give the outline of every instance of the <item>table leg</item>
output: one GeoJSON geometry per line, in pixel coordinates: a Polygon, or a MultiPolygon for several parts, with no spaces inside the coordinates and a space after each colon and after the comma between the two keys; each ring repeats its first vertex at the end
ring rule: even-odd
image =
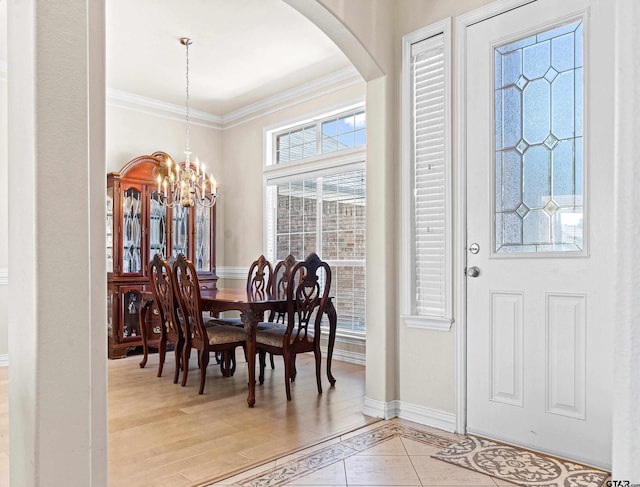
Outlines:
{"type": "Polygon", "coordinates": [[[256,332],[259,319],[259,315],[250,309],[249,309],[241,313],[241,318],[244,325],[246,336],[247,362],[248,366],[248,395],[247,402],[249,407],[254,407],[255,401],[255,367],[256,345],[256,332]]]}
{"type": "Polygon", "coordinates": [[[140,309],[139,314],[139,329],[140,331],[143,349],[143,358],[139,365],[141,368],[145,368],[148,358],[148,341],[146,325],[146,314],[152,305],[154,300],[146,300],[143,305],[140,309]]]}
{"type": "Polygon", "coordinates": [[[332,300],[329,300],[326,306],[325,311],[328,317],[329,321],[329,337],[328,341],[327,362],[327,376],[330,383],[334,387],[336,380],[332,374],[331,369],[332,356],[335,342],[336,335],[337,321],[337,314],[334,306],[333,305],[332,300]]]}

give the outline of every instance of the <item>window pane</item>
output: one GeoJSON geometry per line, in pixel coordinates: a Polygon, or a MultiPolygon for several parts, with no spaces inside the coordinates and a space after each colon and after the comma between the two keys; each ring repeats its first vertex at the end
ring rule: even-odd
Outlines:
{"type": "Polygon", "coordinates": [[[311,252],[317,252],[322,259],[328,261],[332,270],[332,294],[338,315],[338,327],[345,329],[364,331],[365,314],[365,243],[366,239],[365,216],[365,170],[356,170],[318,178],[303,179],[276,185],[277,200],[276,220],[273,224],[275,231],[275,255],[277,260],[281,260],[291,253],[298,259],[303,259],[311,252]],[[320,239],[322,247],[317,247],[320,239]]]}
{"type": "Polygon", "coordinates": [[[316,142],[317,138],[316,129],[316,125],[313,124],[305,127],[292,129],[291,131],[276,136],[275,140],[276,146],[276,163],[279,163],[298,160],[308,157],[313,156],[317,154],[317,146],[316,142]]]}
{"type": "Polygon", "coordinates": [[[579,251],[583,249],[582,138],[582,22],[573,22],[497,48],[495,55],[496,66],[495,127],[496,138],[495,249],[496,253],[567,251],[579,251]]]}
{"type": "Polygon", "coordinates": [[[291,253],[298,259],[304,259],[308,253],[306,249],[315,249],[317,240],[316,229],[317,208],[316,183],[315,178],[277,185],[276,233],[276,246],[275,253],[278,259],[282,259],[291,253]]]}
{"type": "Polygon", "coordinates": [[[338,328],[359,331],[365,331],[365,300],[364,293],[359,290],[364,290],[364,267],[344,266],[338,266],[334,265],[332,268],[332,276],[331,295],[334,296],[334,305],[336,309],[338,320],[338,328]]]}
{"type": "Polygon", "coordinates": [[[366,121],[365,112],[358,112],[356,113],[343,116],[329,121],[323,122],[322,127],[322,152],[325,153],[342,150],[360,145],[366,144],[366,121]]]}
{"type": "Polygon", "coordinates": [[[322,125],[322,130],[323,136],[330,137],[335,137],[337,134],[337,124],[336,120],[330,120],[332,121],[324,122],[322,125]]]}

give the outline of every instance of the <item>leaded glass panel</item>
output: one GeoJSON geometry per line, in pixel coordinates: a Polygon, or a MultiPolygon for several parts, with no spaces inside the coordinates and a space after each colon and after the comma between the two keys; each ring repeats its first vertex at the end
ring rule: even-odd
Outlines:
{"type": "Polygon", "coordinates": [[[149,237],[150,251],[150,259],[156,254],[160,254],[164,258],[166,258],[166,250],[167,245],[166,238],[166,213],[165,200],[162,194],[155,191],[151,193],[150,202],[150,228],[149,226],[150,233],[149,237]]]}
{"type": "Polygon", "coordinates": [[[210,223],[211,219],[211,208],[203,207],[196,204],[195,223],[195,260],[194,264],[197,271],[210,271],[211,269],[210,261],[211,251],[211,227],[210,223]]]}
{"type": "Polygon", "coordinates": [[[579,251],[583,249],[583,195],[582,118],[583,108],[582,21],[577,21],[497,47],[495,53],[495,137],[496,141],[495,168],[495,253],[567,251],[579,251]]]}
{"type": "Polygon", "coordinates": [[[172,223],[172,254],[175,258],[181,253],[188,256],[188,209],[179,205],[173,208],[172,223]]]}
{"type": "Polygon", "coordinates": [[[122,257],[123,261],[122,273],[141,273],[141,241],[142,237],[141,228],[141,213],[142,209],[141,200],[141,192],[135,188],[128,188],[123,193],[122,215],[123,241],[122,257]]]}

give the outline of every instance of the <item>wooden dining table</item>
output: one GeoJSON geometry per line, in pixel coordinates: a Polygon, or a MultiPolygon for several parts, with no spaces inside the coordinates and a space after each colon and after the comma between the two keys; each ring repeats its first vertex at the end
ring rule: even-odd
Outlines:
{"type": "MultiPolygon", "coordinates": [[[[239,311],[246,334],[247,361],[248,367],[248,393],[247,402],[249,407],[255,407],[255,367],[256,345],[256,333],[259,322],[264,321],[265,313],[271,311],[278,312],[286,312],[287,304],[287,299],[271,299],[257,300],[248,295],[245,289],[227,289],[201,289],[201,310],[210,312],[215,316],[222,312],[229,311],[239,311]]],[[[327,316],[329,324],[329,330],[326,369],[328,379],[331,385],[335,384],[336,380],[331,371],[332,356],[335,343],[337,322],[337,315],[332,298],[329,298],[323,311],[327,316]]],[[[146,314],[153,304],[153,294],[144,292],[142,298],[142,303],[140,311],[140,326],[144,357],[139,366],[144,367],[147,361],[149,341],[146,326],[146,314]]]]}

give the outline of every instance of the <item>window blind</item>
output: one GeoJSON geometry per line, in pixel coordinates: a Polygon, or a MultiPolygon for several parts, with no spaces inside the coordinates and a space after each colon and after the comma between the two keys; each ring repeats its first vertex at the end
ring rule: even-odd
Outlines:
{"type": "Polygon", "coordinates": [[[447,318],[447,252],[446,205],[447,199],[446,182],[445,81],[444,35],[440,34],[411,45],[412,115],[412,152],[413,156],[412,173],[414,189],[413,201],[415,278],[415,315],[420,316],[447,318]]]}

